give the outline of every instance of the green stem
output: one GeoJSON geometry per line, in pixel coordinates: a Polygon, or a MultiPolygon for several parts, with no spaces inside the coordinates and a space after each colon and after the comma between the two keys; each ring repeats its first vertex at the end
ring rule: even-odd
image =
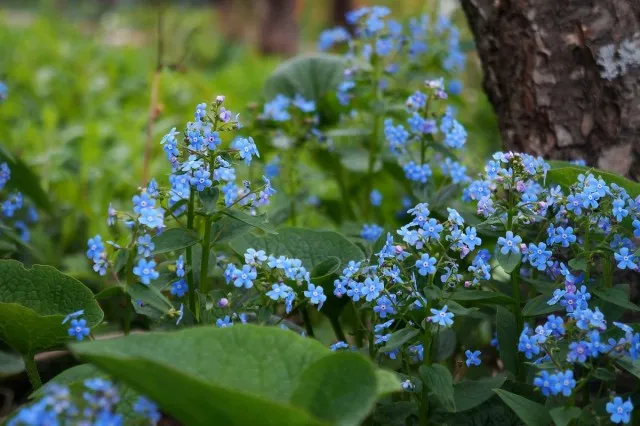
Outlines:
{"type": "Polygon", "coordinates": [[[384,116],[380,113],[382,98],[382,93],[379,88],[380,74],[380,59],[374,57],[373,83],[373,89],[375,96],[376,105],[374,109],[374,116],[373,131],[369,143],[369,154],[366,187],[366,192],[364,195],[365,206],[364,210],[365,214],[365,218],[367,221],[370,219],[371,205],[369,197],[373,188],[373,178],[378,146],[378,140],[380,136],[380,130],[384,116]]]}
{"type": "MultiPolygon", "coordinates": [[[[585,226],[585,231],[583,244],[584,252],[588,253],[590,249],[590,236],[589,232],[588,223],[586,227],[585,226]]],[[[586,267],[584,279],[585,284],[589,285],[590,277],[590,254],[587,254],[585,259],[586,263],[586,267]]]]}
{"type": "MultiPolygon", "coordinates": [[[[199,292],[204,295],[207,291],[207,280],[209,268],[211,228],[212,226],[212,216],[207,216],[205,220],[205,228],[203,240],[202,245],[201,268],[200,273],[199,292]]],[[[195,312],[196,318],[199,321],[199,312],[195,312]]]]}
{"type": "Polygon", "coordinates": [[[289,187],[288,189],[290,201],[290,217],[292,226],[297,226],[296,201],[296,194],[295,194],[297,185],[296,180],[295,159],[294,155],[295,151],[292,149],[290,149],[290,154],[288,160],[288,173],[289,187]]]}
{"type": "Polygon", "coordinates": [[[609,255],[605,254],[602,259],[603,259],[603,265],[604,281],[605,287],[610,288],[612,287],[613,283],[613,272],[611,259],[609,255]]]}
{"type": "Polygon", "coordinates": [[[311,322],[311,320],[307,307],[301,307],[300,309],[305,328],[307,333],[308,337],[315,338],[315,336],[313,328],[311,322]]]}
{"type": "Polygon", "coordinates": [[[42,382],[38,371],[34,356],[32,355],[24,355],[23,358],[25,366],[26,371],[30,382],[34,391],[38,389],[42,386],[42,382]]]}
{"type": "MultiPolygon", "coordinates": [[[[125,335],[129,335],[131,328],[131,322],[132,318],[131,313],[131,308],[130,297],[127,293],[124,296],[124,307],[123,330],[125,335]]],[[[131,286],[135,285],[135,277],[133,273],[135,258],[136,254],[132,246],[127,260],[126,273],[126,277],[127,285],[131,286]]]]}
{"type": "MultiPolygon", "coordinates": [[[[521,293],[519,278],[519,270],[517,266],[512,272],[510,278],[514,300],[514,312],[516,323],[516,328],[518,334],[523,330],[524,323],[522,314],[521,293]]],[[[525,382],[525,374],[524,361],[521,353],[515,347],[514,349],[517,355],[516,370],[516,376],[519,382],[525,382]]],[[[514,205],[512,193],[514,186],[514,182],[512,182],[511,189],[509,190],[508,201],[507,231],[513,231],[513,211],[514,205]]]]}
{"type": "MultiPolygon", "coordinates": [[[[192,247],[186,247],[186,257],[187,265],[189,265],[189,269],[186,275],[188,287],[188,298],[189,308],[195,315],[197,311],[196,307],[195,288],[193,269],[193,256],[192,247]]],[[[195,193],[192,187],[190,188],[190,192],[188,204],[187,217],[187,228],[193,231],[195,208],[195,193]]]]}
{"type": "Polygon", "coordinates": [[[347,340],[341,325],[337,316],[330,316],[330,322],[337,339],[346,343],[347,343],[347,340]]]}

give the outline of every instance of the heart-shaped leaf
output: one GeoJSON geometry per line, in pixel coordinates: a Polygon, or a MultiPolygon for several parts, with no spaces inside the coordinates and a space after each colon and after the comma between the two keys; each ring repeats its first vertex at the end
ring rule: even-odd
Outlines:
{"type": "Polygon", "coordinates": [[[199,234],[192,230],[181,228],[172,228],[165,231],[153,238],[154,250],[154,254],[161,254],[186,248],[197,244],[201,239],[199,234]]]}
{"type": "Polygon", "coordinates": [[[31,356],[38,352],[60,345],[68,339],[67,326],[61,323],[66,315],[79,310],[84,310],[84,316],[89,327],[93,327],[102,321],[103,313],[90,290],[79,281],[64,274],[52,267],[36,265],[27,270],[20,262],[9,260],[1,260],[0,268],[0,338],[20,353],[31,356]]]}
{"type": "Polygon", "coordinates": [[[550,424],[552,420],[547,409],[545,406],[516,394],[499,389],[496,389],[495,392],[518,416],[527,426],[546,426],[550,424]]]}
{"type": "Polygon", "coordinates": [[[364,253],[354,244],[341,234],[332,231],[316,230],[301,228],[287,227],[279,230],[277,235],[258,236],[251,234],[247,234],[233,240],[230,245],[238,254],[243,255],[249,247],[258,250],[262,249],[268,254],[276,256],[283,255],[292,258],[297,258],[301,260],[303,265],[307,270],[311,271],[327,259],[334,256],[341,260],[341,265],[347,264],[349,260],[359,261],[364,259],[364,253]]]}
{"type": "Polygon", "coordinates": [[[509,273],[513,272],[520,263],[521,259],[521,254],[519,253],[508,252],[505,256],[501,251],[497,251],[496,256],[496,260],[505,272],[511,274],[509,273]]]}
{"type": "Polygon", "coordinates": [[[280,94],[293,98],[297,93],[308,100],[318,103],[323,96],[334,90],[343,78],[343,72],[345,65],[345,61],[341,56],[315,53],[297,56],[281,64],[266,81],[264,88],[265,97],[269,100],[280,94]]]}
{"type": "Polygon", "coordinates": [[[222,211],[222,213],[234,219],[245,223],[253,227],[257,228],[270,234],[276,234],[278,233],[272,225],[267,221],[266,222],[266,217],[262,215],[254,216],[248,214],[243,211],[235,209],[230,209],[222,211]]]}
{"type": "Polygon", "coordinates": [[[381,393],[399,390],[399,381],[391,379],[389,374],[378,374],[372,363],[359,354],[331,352],[318,342],[278,328],[247,325],[238,325],[229,328],[201,327],[170,333],[152,333],[132,335],[119,339],[95,341],[70,345],[72,351],[81,358],[89,361],[157,402],[162,409],[184,423],[195,426],[211,424],[212,418],[221,424],[232,425],[260,424],[265,425],[300,425],[359,424],[373,407],[381,393]]]}
{"type": "Polygon", "coordinates": [[[441,405],[449,412],[455,412],[456,408],[454,399],[453,378],[450,372],[445,366],[438,364],[434,364],[429,366],[425,365],[421,366],[419,370],[424,385],[441,405]]]}

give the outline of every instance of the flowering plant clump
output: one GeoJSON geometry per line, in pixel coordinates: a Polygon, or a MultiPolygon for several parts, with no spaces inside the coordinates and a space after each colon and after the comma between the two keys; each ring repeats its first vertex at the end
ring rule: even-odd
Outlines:
{"type": "MultiPolygon", "coordinates": [[[[223,96],[196,106],[194,117],[182,132],[173,128],[159,142],[168,163],[166,179],[158,176],[139,188],[126,209],[116,200],[108,205],[107,222],[113,235],[90,237],[85,253],[95,273],[109,284],[96,295],[76,279],[43,265],[27,269],[16,261],[0,260],[0,337],[20,354],[34,390],[42,385],[34,355],[64,345],[83,363],[54,378],[7,421],[11,425],[62,424],[158,424],[162,418],[187,425],[232,424],[342,425],[433,424],[525,424],[530,425],[637,424],[640,330],[632,313],[640,311],[633,298],[640,268],[640,184],[575,162],[553,162],[524,153],[496,152],[479,171],[462,156],[468,136],[448,99],[462,88],[430,74],[427,64],[436,59],[448,79],[465,67],[457,29],[448,19],[414,18],[403,24],[391,19],[388,7],[364,7],[347,15],[352,32],[339,28],[321,34],[320,49],[342,52],[342,56],[306,55],[283,64],[266,82],[267,102],[251,108],[251,127],[243,128],[223,96]],[[104,340],[104,327],[119,327],[125,336],[104,340]],[[115,301],[106,324],[98,301],[115,301]]],[[[0,190],[9,180],[8,165],[0,164],[0,190]]],[[[10,202],[11,220],[25,211],[10,202]]],[[[2,230],[21,229],[14,220],[2,230]]]]}

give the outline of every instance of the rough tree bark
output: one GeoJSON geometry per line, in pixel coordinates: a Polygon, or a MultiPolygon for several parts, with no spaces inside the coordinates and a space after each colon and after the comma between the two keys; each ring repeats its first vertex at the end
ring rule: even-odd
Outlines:
{"type": "Polygon", "coordinates": [[[275,54],[294,55],[297,51],[298,43],[298,29],[295,17],[296,7],[296,0],[264,0],[266,9],[262,18],[259,43],[261,52],[267,54],[275,54]]]}
{"type": "Polygon", "coordinates": [[[460,0],[475,38],[484,71],[484,87],[497,113],[506,149],[531,153],[554,159],[585,159],[588,164],[640,179],[640,69],[639,64],[622,68],[612,80],[604,79],[605,69],[598,61],[602,46],[612,45],[619,52],[620,45],[626,42],[640,51],[640,0],[460,0]]]}

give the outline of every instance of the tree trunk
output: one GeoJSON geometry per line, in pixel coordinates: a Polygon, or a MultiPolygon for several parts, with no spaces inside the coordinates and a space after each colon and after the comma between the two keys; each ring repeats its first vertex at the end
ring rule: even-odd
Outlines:
{"type": "Polygon", "coordinates": [[[531,153],[553,159],[583,159],[590,165],[620,173],[636,179],[640,179],[640,0],[462,0],[462,5],[475,38],[484,71],[484,87],[499,118],[500,128],[506,149],[531,153]]]}
{"type": "Polygon", "coordinates": [[[346,13],[356,8],[354,0],[332,0],[332,25],[337,26],[350,27],[346,20],[346,13]]]}
{"type": "Polygon", "coordinates": [[[269,54],[276,54],[293,55],[297,52],[298,30],[295,17],[296,5],[294,0],[264,0],[266,9],[261,23],[260,38],[260,48],[262,53],[269,54]]]}

